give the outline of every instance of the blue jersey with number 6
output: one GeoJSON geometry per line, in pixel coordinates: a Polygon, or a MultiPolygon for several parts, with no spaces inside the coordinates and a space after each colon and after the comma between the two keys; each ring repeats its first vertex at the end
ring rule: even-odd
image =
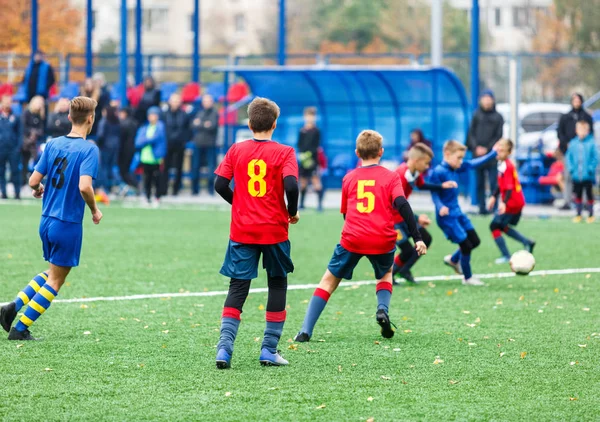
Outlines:
{"type": "Polygon", "coordinates": [[[99,156],[98,147],[92,142],[79,137],[70,137],[64,136],[52,140],[47,144],[42,156],[34,169],[43,175],[47,176],[43,201],[42,216],[55,218],[62,221],[81,224],[84,216],[85,202],[79,190],[79,177],[84,176],[91,176],[94,180],[97,175],[99,156]]]}

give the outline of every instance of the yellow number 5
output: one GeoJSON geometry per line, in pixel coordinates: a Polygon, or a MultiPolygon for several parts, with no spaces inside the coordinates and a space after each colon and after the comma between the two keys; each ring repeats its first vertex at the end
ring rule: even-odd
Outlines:
{"type": "Polygon", "coordinates": [[[357,198],[360,200],[366,200],[366,206],[364,202],[357,202],[357,210],[361,213],[370,213],[374,210],[375,204],[375,195],[371,192],[365,191],[365,187],[370,186],[375,186],[375,180],[358,180],[358,187],[357,198]]]}
{"type": "Polygon", "coordinates": [[[252,197],[263,197],[266,193],[267,189],[266,182],[264,178],[266,175],[267,167],[265,162],[261,159],[257,160],[255,159],[248,162],[248,176],[251,178],[248,182],[248,191],[252,197]],[[256,167],[258,167],[258,175],[256,172],[256,167]],[[256,185],[258,182],[258,189],[256,189],[256,185]]]}

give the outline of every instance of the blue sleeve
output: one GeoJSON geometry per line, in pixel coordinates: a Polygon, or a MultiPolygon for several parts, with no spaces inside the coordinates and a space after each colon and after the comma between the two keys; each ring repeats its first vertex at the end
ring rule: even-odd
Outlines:
{"type": "Polygon", "coordinates": [[[86,156],[80,166],[80,176],[90,176],[94,179],[96,179],[97,175],[99,160],[99,155],[98,148],[95,146],[89,150],[86,156]]]}
{"type": "MultiPolygon", "coordinates": [[[[440,191],[434,190],[432,190],[431,193],[432,199],[435,205],[436,209],[440,209],[445,206],[444,205],[439,195],[440,191]]],[[[441,185],[442,181],[438,171],[434,170],[431,175],[428,181],[428,184],[436,184],[441,185]]]]}
{"type": "Polygon", "coordinates": [[[456,171],[463,172],[467,170],[479,167],[487,163],[493,159],[497,157],[497,151],[493,150],[485,155],[481,157],[467,161],[463,162],[462,166],[456,171]]]}
{"type": "Polygon", "coordinates": [[[565,156],[565,167],[566,171],[570,174],[573,167],[572,159],[573,155],[572,150],[573,152],[573,148],[572,147],[568,147],[565,156]]]}
{"type": "Polygon", "coordinates": [[[41,174],[45,176],[48,172],[48,157],[50,153],[50,147],[51,143],[47,143],[43,153],[41,157],[36,165],[34,170],[41,174]]]}
{"type": "Polygon", "coordinates": [[[596,146],[593,140],[591,149],[590,160],[589,169],[590,167],[590,173],[595,177],[596,168],[598,164],[598,154],[596,146]]]}
{"type": "Polygon", "coordinates": [[[141,149],[142,148],[147,144],[149,143],[146,137],[146,126],[142,126],[142,127],[138,129],[135,140],[135,145],[137,149],[141,149]]]}

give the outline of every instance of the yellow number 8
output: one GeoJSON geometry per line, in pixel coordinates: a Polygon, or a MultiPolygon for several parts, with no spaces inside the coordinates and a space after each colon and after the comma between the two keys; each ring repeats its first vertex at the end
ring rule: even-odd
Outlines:
{"type": "Polygon", "coordinates": [[[264,178],[266,175],[267,167],[265,162],[261,159],[253,159],[248,164],[248,176],[251,178],[248,182],[248,191],[252,197],[263,197],[266,193],[267,187],[264,178]],[[255,187],[258,182],[258,191],[255,187]],[[256,167],[258,167],[258,175],[256,172],[256,167]]]}

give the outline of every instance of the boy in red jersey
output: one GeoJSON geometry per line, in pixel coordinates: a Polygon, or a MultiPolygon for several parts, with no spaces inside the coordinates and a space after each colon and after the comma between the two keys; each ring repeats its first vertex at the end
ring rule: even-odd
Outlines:
{"type": "Polygon", "coordinates": [[[327,269],[309,304],[301,331],[295,336],[295,341],[306,342],[310,340],[314,327],[330,296],[336,289],[342,279],[351,279],[354,269],[362,257],[366,256],[372,264],[378,282],[376,288],[378,304],[376,317],[383,337],[392,338],[394,333],[388,314],[392,290],[392,268],[395,250],[396,233],[394,229],[392,212],[395,208],[408,224],[409,230],[415,242],[416,251],[420,255],[425,254],[427,250],[418,230],[413,212],[404,195],[400,178],[397,174],[378,165],[383,153],[383,138],[378,132],[367,130],[360,133],[356,142],[356,154],[362,161],[362,166],[348,173],[343,179],[341,209],[345,219],[340,242],[335,249],[327,269]]]}
{"type": "MultiPolygon", "coordinates": [[[[408,199],[415,187],[421,190],[428,190],[432,191],[458,187],[455,181],[447,181],[439,185],[428,183],[424,181],[424,173],[429,169],[433,156],[433,152],[425,143],[416,143],[410,149],[407,154],[407,161],[403,163],[395,170],[401,181],[405,197],[408,199]]],[[[400,252],[394,259],[393,276],[399,275],[407,281],[413,283],[417,283],[412,274],[411,269],[418,259],[419,255],[409,241],[409,230],[407,224],[399,213],[394,210],[394,227],[397,233],[397,237],[396,244],[400,252]]],[[[431,222],[427,215],[423,214],[417,218],[417,227],[426,246],[429,248],[432,241],[432,237],[426,228],[431,222]]],[[[394,285],[398,283],[394,279],[394,285]]]]}
{"type": "Polygon", "coordinates": [[[490,228],[493,237],[502,255],[501,257],[495,260],[495,264],[504,264],[510,262],[510,254],[502,235],[503,232],[510,237],[522,243],[527,251],[532,252],[535,245],[534,241],[527,238],[517,231],[512,227],[517,225],[520,219],[522,210],[525,204],[525,200],[519,180],[517,171],[514,165],[509,158],[512,151],[513,145],[512,141],[508,139],[502,139],[497,143],[498,177],[498,187],[493,196],[489,199],[488,208],[492,211],[499,197],[498,204],[497,213],[491,223],[490,228]]]}
{"type": "Polygon", "coordinates": [[[263,255],[263,268],[267,270],[269,291],[266,312],[266,327],[259,360],[262,365],[281,366],[289,363],[278,354],[277,347],[286,317],[287,274],[295,270],[290,255],[291,246],[288,237],[288,225],[298,223],[298,167],[294,148],[276,143],[271,140],[280,112],[278,105],[266,98],[255,98],[248,107],[249,127],[255,138],[232,145],[216,172],[215,191],[232,205],[232,213],[229,245],[220,274],[231,278],[229,290],[224,306],[216,360],[217,369],[225,369],[230,367],[234,343],[240,322],[240,316],[250,288],[251,280],[257,277],[259,258],[263,255]],[[235,191],[230,190],[231,178],[235,179],[235,191]],[[287,197],[287,208],[283,195],[287,197]]]}

